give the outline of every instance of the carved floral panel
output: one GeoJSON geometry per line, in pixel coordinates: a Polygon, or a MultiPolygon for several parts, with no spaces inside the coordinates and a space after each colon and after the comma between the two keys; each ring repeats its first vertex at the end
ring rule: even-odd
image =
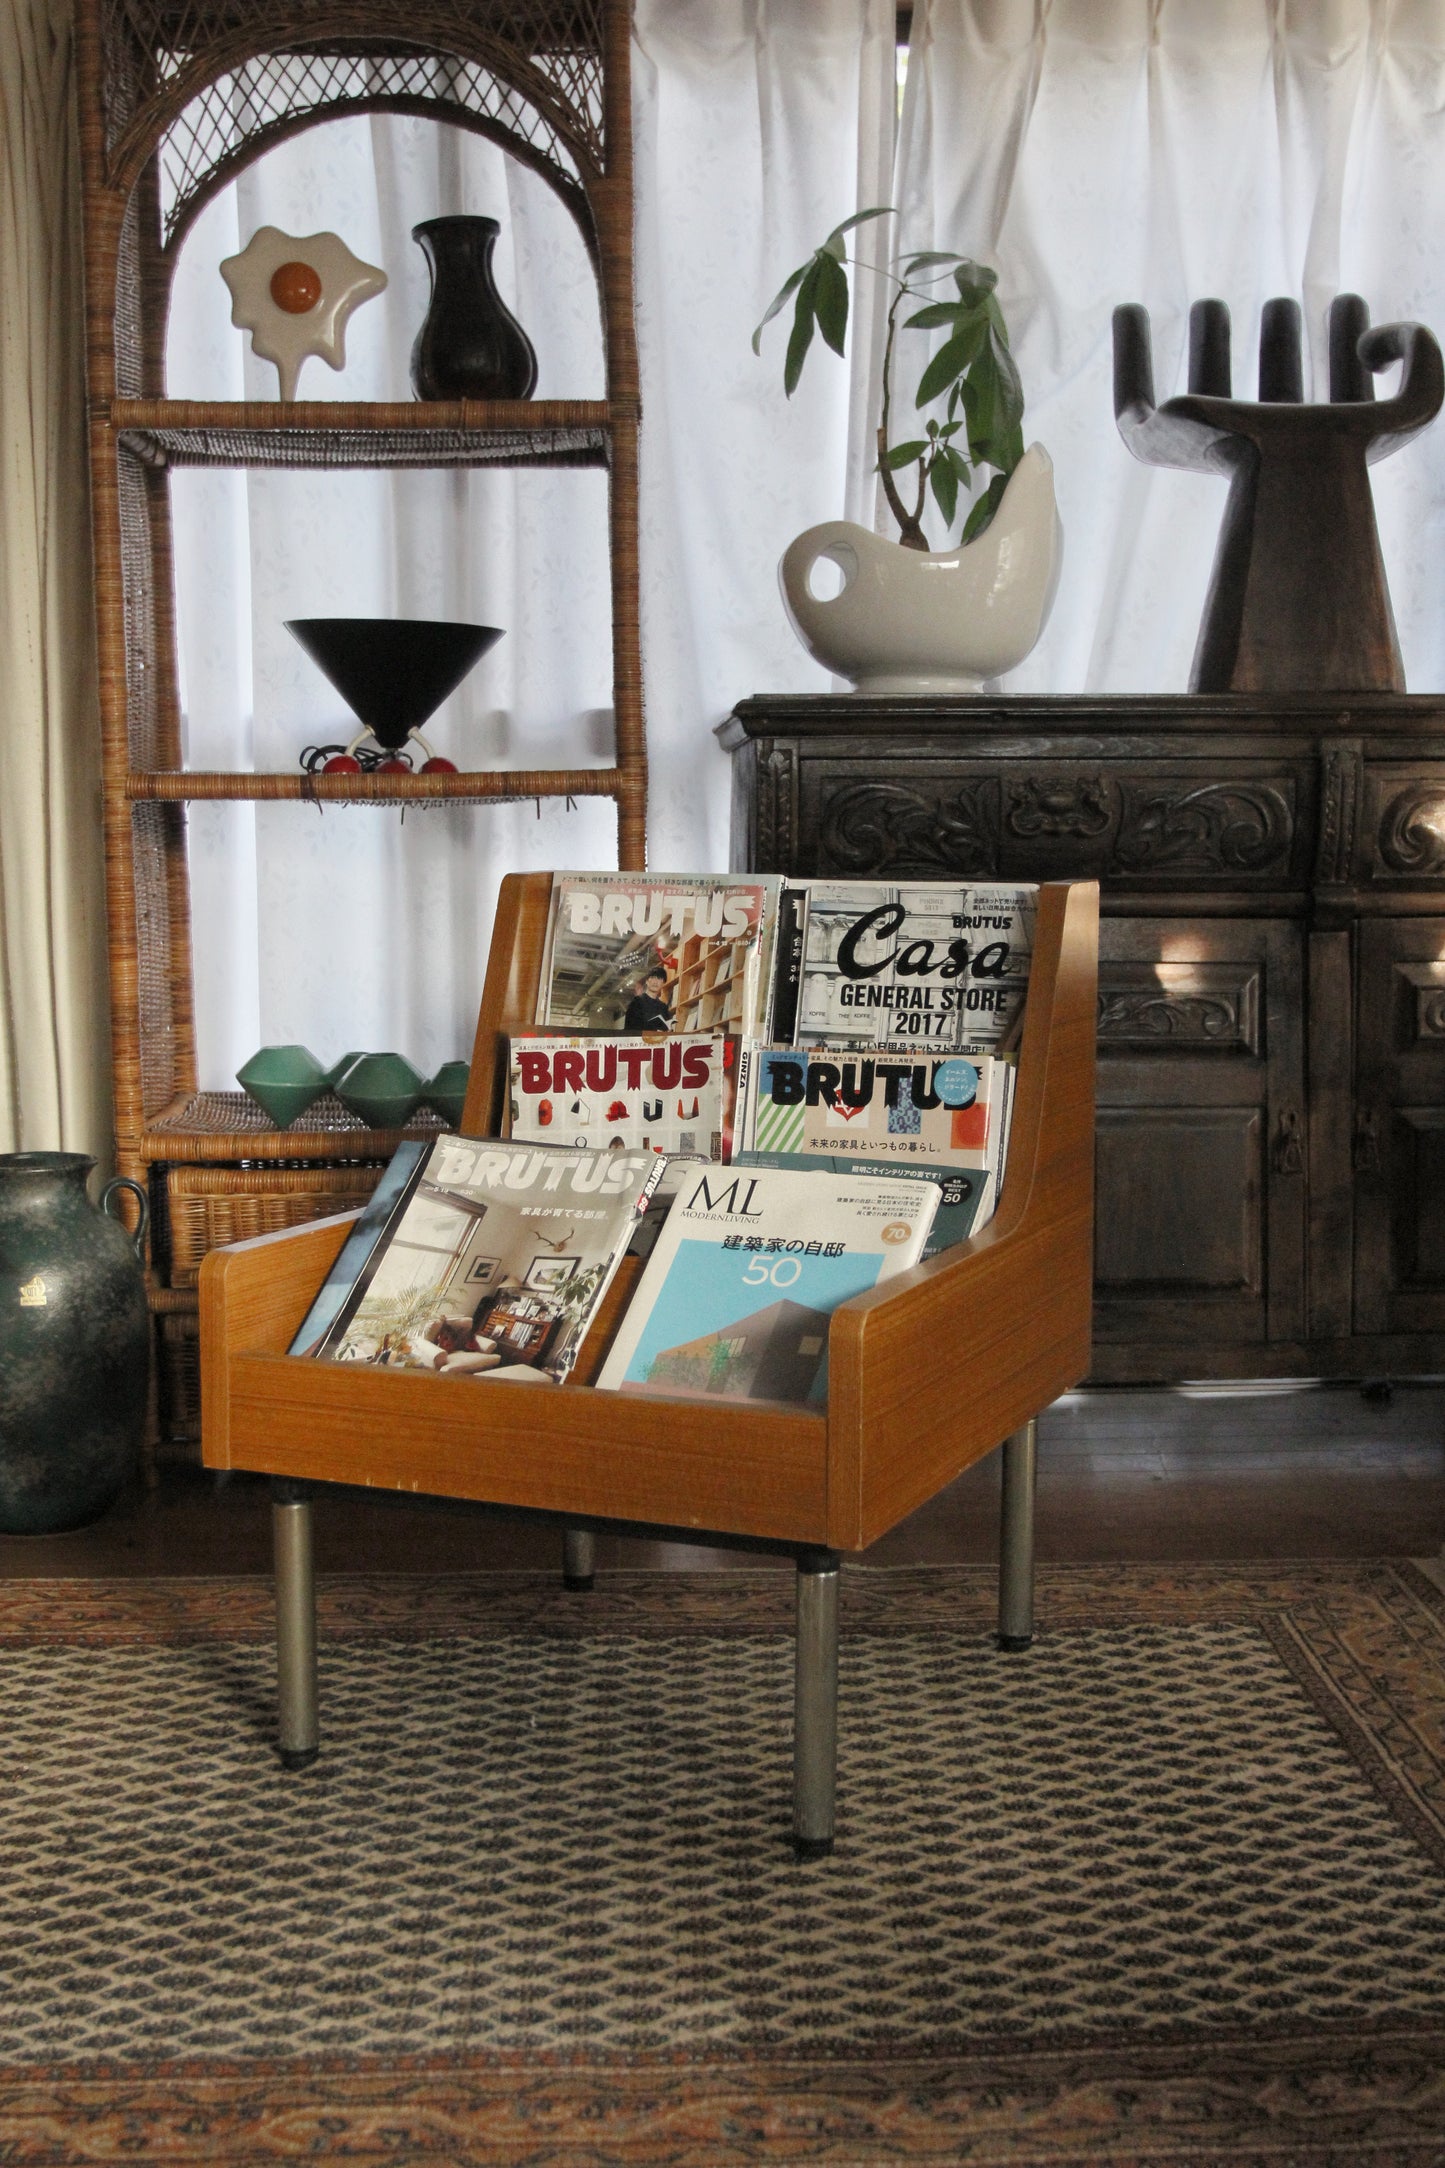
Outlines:
{"type": "Polygon", "coordinates": [[[820,873],[861,877],[905,875],[920,878],[990,876],[997,868],[1000,784],[996,779],[935,785],[859,780],[834,789],[825,797],[817,841],[817,862],[820,873]]]}
{"type": "Polygon", "coordinates": [[[1142,1048],[1153,1050],[1167,1045],[1194,1053],[1216,1050],[1258,1056],[1261,1049],[1261,976],[1258,964],[1245,962],[1130,963],[1102,960],[1100,968],[1098,1027],[1101,1050],[1123,1053],[1142,1048]]]}

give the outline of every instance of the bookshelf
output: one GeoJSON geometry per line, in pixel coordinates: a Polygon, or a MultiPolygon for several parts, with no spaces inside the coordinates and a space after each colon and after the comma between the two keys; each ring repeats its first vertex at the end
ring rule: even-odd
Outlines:
{"type": "Polygon", "coordinates": [[[193,1433],[198,1329],[193,1285],[176,1270],[170,1170],[190,1165],[229,1175],[231,1188],[188,1193],[188,1242],[213,1203],[217,1240],[226,1237],[229,1197],[278,1228],[324,1191],[306,1185],[323,1164],[355,1170],[384,1162],[398,1137],[365,1128],[332,1099],[311,1110],[304,1130],[277,1132],[241,1094],[200,1090],[195,1046],[187,808],[206,802],[377,807],[603,796],[617,806],[619,865],[645,863],[647,758],[642,702],[637,560],[639,395],[633,324],[629,12],[624,0],[228,0],[220,9],[195,0],[76,0],[87,305],[87,376],[98,639],[117,1168],[151,1187],[154,1235],[149,1280],[160,1332],[162,1421],[173,1441],[193,1433]],[[421,467],[599,468],[608,474],[615,752],[604,766],[344,776],[186,769],[181,753],[170,506],[171,474],[195,466],[294,470],[421,467]],[[597,401],[183,401],[165,396],[165,323],[176,262],[196,214],[241,170],[294,130],[350,112],[413,113],[484,135],[548,181],[576,220],[598,280],[607,396],[597,401]],[[282,1177],[292,1163],[307,1179],[291,1193],[282,1177]]]}
{"type": "Polygon", "coordinates": [[[748,974],[753,952],[751,942],[742,938],[723,947],[690,934],[680,946],[675,987],[674,1030],[739,1034],[745,1029],[748,1009],[748,974]]]}

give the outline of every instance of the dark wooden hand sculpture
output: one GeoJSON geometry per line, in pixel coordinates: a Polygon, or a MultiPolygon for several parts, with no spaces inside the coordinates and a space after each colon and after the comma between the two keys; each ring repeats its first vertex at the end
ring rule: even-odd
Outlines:
{"type": "Polygon", "coordinates": [[[1136,303],[1114,311],[1114,405],[1120,431],[1133,454],[1146,463],[1223,473],[1231,480],[1189,685],[1192,691],[1404,690],[1403,672],[1365,466],[1407,442],[1434,418],[1445,395],[1441,350],[1428,329],[1409,322],[1369,328],[1368,308],[1357,295],[1340,295],[1329,312],[1329,404],[1303,404],[1300,307],[1288,298],[1267,302],[1261,322],[1258,403],[1231,397],[1230,318],[1223,302],[1204,299],[1190,310],[1189,392],[1155,407],[1148,313],[1136,303]],[[1376,402],[1370,377],[1398,360],[1404,364],[1396,395],[1376,402]]]}

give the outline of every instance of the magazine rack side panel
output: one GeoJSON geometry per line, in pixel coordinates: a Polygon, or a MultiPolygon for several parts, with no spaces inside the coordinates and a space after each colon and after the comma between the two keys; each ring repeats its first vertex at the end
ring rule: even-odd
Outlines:
{"type": "Polygon", "coordinates": [[[757,1409],[740,1423],[735,1412],[581,1388],[511,1385],[245,1353],[232,1361],[228,1408],[236,1463],[256,1472],[419,1493],[560,1515],[791,1542],[823,1543],[826,1529],[826,1454],[823,1422],[779,1409],[757,1409]]]}
{"type": "Polygon", "coordinates": [[[1007,1179],[995,1219],[971,1242],[856,1299],[836,1312],[830,1336],[830,1541],[842,1548],[860,1548],[879,1537],[1088,1372],[1091,1349],[1093,1177],[1098,895],[1096,883],[1046,884],[1041,896],[1007,1179]]]}
{"type": "Polygon", "coordinates": [[[233,1457],[230,1414],[230,1388],[233,1358],[242,1351],[284,1355],[336,1258],[356,1215],[320,1220],[209,1251],[202,1260],[199,1275],[203,1465],[222,1468],[245,1464],[233,1457]]]}
{"type": "Polygon", "coordinates": [[[338,1218],[210,1252],[201,1269],[205,1464],[319,1481],[359,1484],[559,1512],[815,1543],[826,1541],[826,1427],[820,1415],[781,1408],[736,1408],[594,1392],[583,1385],[554,1388],[447,1379],[291,1358],[285,1352],[352,1221],[338,1218]]]}
{"type": "Polygon", "coordinates": [[[461,1126],[462,1133],[477,1136],[500,1136],[507,1078],[508,1038],[533,1028],[544,953],[553,874],[544,872],[505,875],[499,894],[461,1126]]]}

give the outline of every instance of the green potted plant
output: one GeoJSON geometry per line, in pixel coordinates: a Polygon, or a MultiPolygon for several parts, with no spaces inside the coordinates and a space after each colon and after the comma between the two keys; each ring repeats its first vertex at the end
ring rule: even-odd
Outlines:
{"type": "MultiPolygon", "coordinates": [[[[802,644],[825,666],[869,692],[971,692],[1023,659],[1042,632],[1057,584],[1062,534],[1054,499],[1052,465],[1042,446],[1023,447],[1024,395],[991,269],[952,251],[903,254],[873,268],[893,285],[881,370],[877,471],[900,534],[895,544],[850,521],[828,521],[800,535],[784,554],[779,568],[785,606],[802,644]],[[912,413],[924,417],[896,439],[903,335],[946,333],[941,346],[919,337],[912,413]],[[962,513],[962,531],[956,546],[930,551],[922,522],[930,496],[948,534],[962,513]],[[842,591],[829,599],[814,594],[810,577],[820,558],[832,561],[843,575],[842,591]]],[[[752,336],[755,353],[766,325],[792,301],[793,315],[784,366],[784,392],[795,391],[816,331],[839,356],[845,353],[849,307],[849,231],[894,212],[882,206],[845,219],[786,281],[752,336]]]]}

